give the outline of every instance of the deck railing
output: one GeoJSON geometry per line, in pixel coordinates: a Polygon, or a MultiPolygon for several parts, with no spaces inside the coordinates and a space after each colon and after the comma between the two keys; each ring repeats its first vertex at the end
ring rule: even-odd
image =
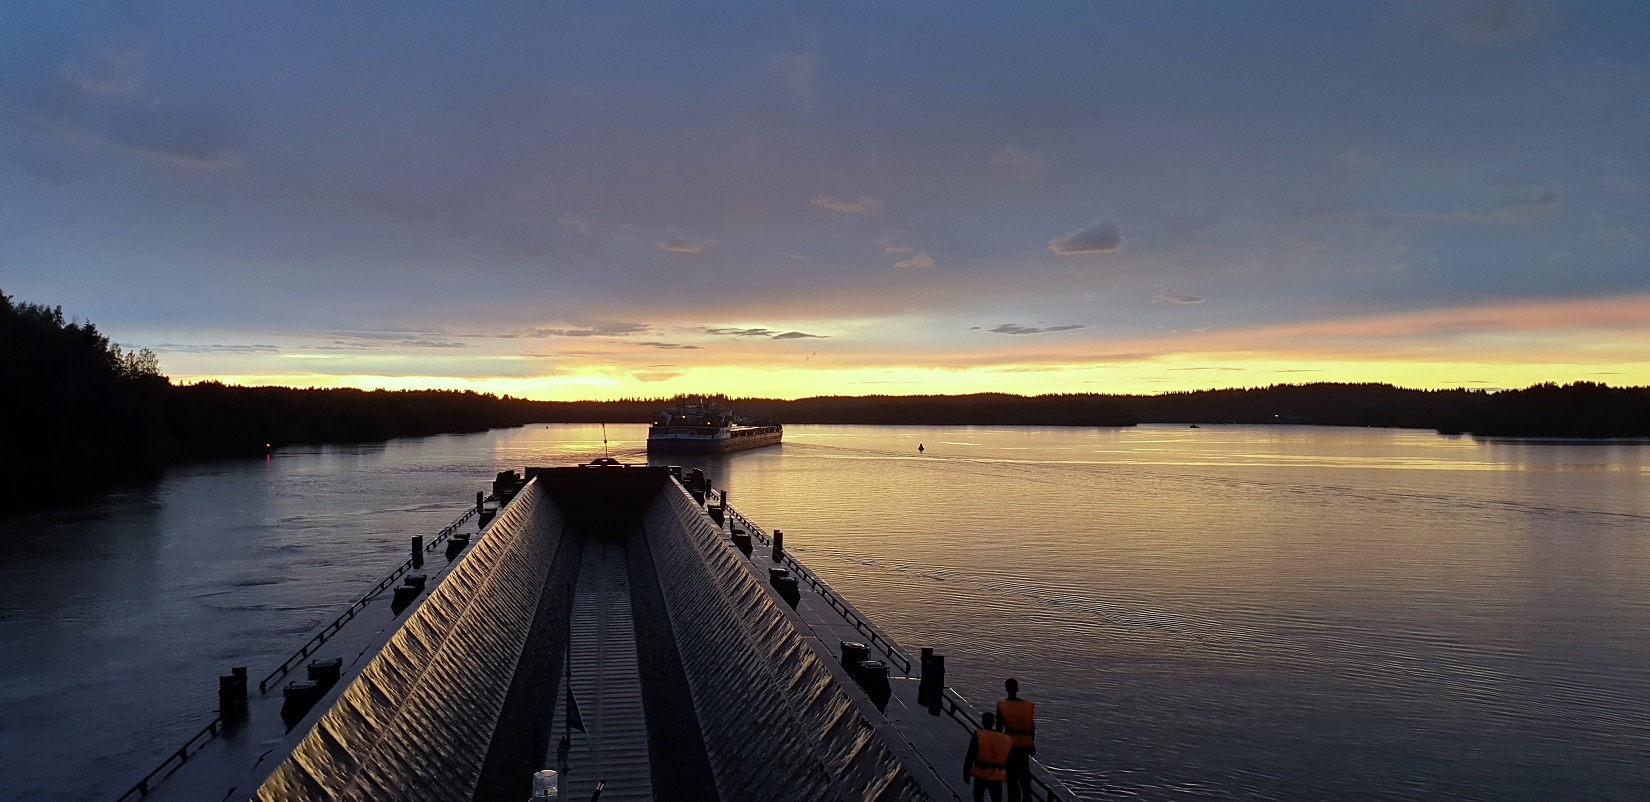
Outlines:
{"type": "MultiPolygon", "coordinates": [[[[259,682],[259,692],[266,692],[269,684],[288,674],[307,657],[313,654],[377,596],[412,568],[413,561],[410,557],[399,566],[308,641],[297,652],[259,682]]],[[[194,734],[178,749],[170,753],[153,769],[118,798],[119,802],[147,797],[156,778],[182,765],[207,742],[219,735],[225,724],[220,710],[206,726],[194,734]]],[[[478,513],[478,509],[473,506],[460,517],[437,533],[425,547],[426,552],[432,551],[478,513]]],[[[488,495],[485,501],[497,501],[497,495],[488,495]]]]}
{"type": "MultiPolygon", "coordinates": [[[[909,676],[914,665],[910,657],[903,653],[896,644],[886,638],[867,622],[860,617],[855,609],[839,596],[822,580],[787,551],[782,556],[782,564],[811,587],[834,610],[866,638],[869,645],[874,646],[892,661],[899,664],[904,676],[909,676]]],[[[724,507],[728,521],[738,523],[756,540],[765,546],[771,545],[771,539],[764,530],[732,507],[724,507]]]]}
{"type": "MultiPolygon", "coordinates": [[[[824,582],[787,551],[782,554],[782,564],[809,584],[827,604],[865,636],[870,644],[876,646],[881,652],[902,665],[906,676],[911,675],[912,661],[893,642],[884,637],[865,621],[824,582]]],[[[953,689],[946,687],[941,697],[941,711],[971,734],[981,727],[965,702],[953,689]]],[[[736,523],[764,546],[771,546],[771,539],[763,529],[732,507],[723,505],[724,515],[730,525],[736,523]]],[[[1061,796],[1034,770],[1031,775],[1033,799],[1060,802],[1061,796]]]]}
{"type": "Polygon", "coordinates": [[[118,802],[146,797],[150,790],[150,784],[158,776],[172,767],[174,763],[181,766],[189,757],[192,750],[199,752],[199,746],[217,736],[224,723],[220,714],[215,716],[206,726],[190,738],[178,749],[170,754],[156,767],[118,798],[118,802]]]}
{"type": "MultiPolygon", "coordinates": [[[[259,682],[259,691],[267,691],[270,684],[284,677],[315,652],[374,599],[414,567],[414,559],[409,557],[388,575],[380,580],[334,620],[313,636],[296,652],[259,682]]],[[[431,552],[454,533],[466,522],[478,513],[477,507],[471,507],[460,517],[437,533],[424,547],[424,552],[431,552]]],[[[496,494],[485,497],[489,501],[496,500],[496,494]]]]}

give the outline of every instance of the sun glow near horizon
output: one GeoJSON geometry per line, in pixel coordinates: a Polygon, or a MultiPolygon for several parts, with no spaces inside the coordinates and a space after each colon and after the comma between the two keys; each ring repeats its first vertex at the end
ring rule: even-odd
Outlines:
{"type": "MultiPolygon", "coordinates": [[[[470,390],[542,400],[606,400],[709,391],[744,397],[794,398],[825,395],[899,395],[1001,392],[1020,394],[1081,393],[1149,394],[1226,387],[1323,382],[1374,382],[1421,389],[1522,387],[1544,382],[1592,381],[1621,386],[1650,385],[1650,295],[1415,311],[1218,331],[1177,332],[1151,338],[1101,337],[1079,330],[1013,337],[979,335],[915,352],[850,332],[782,342],[751,334],[682,337],[663,350],[644,333],[579,338],[576,352],[522,353],[516,339],[475,338],[463,348],[381,347],[348,352],[302,353],[298,345],[253,353],[165,355],[178,382],[213,380],[242,385],[470,390]],[[225,368],[256,361],[262,371],[190,370],[192,366],[225,368]],[[318,364],[337,367],[326,372],[309,369],[318,364]]],[[[827,321],[809,321],[814,329],[835,331],[827,321]]]]}
{"type": "Polygon", "coordinates": [[[92,320],[126,348],[151,348],[176,380],[312,386],[473,389],[537,398],[614,398],[705,391],[785,397],[825,394],[1151,392],[1300,381],[1381,382],[1420,387],[1516,387],[1549,380],[1650,384],[1650,114],[1650,16],[1644,3],[1555,3],[1513,25],[1520,2],[966,4],[939,14],[918,5],[512,4],[507,13],[452,4],[413,15],[390,5],[337,16],[290,4],[161,4],[175,12],[132,16],[120,3],[0,4],[0,242],[0,290],[92,320]],[[327,46],[270,50],[269,41],[316,41],[327,46]]]}

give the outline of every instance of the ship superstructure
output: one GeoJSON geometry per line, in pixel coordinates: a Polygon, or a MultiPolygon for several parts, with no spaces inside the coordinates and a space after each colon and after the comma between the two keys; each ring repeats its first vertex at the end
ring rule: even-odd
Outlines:
{"type": "Polygon", "coordinates": [[[673,406],[660,412],[649,430],[647,446],[648,453],[722,453],[780,444],[784,428],[777,423],[751,420],[735,416],[724,396],[679,396],[673,406]]]}

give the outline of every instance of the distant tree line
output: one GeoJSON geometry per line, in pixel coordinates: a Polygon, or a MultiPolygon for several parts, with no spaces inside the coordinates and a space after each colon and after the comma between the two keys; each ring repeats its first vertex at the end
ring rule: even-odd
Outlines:
{"type": "MultiPolygon", "coordinates": [[[[835,396],[785,400],[754,398],[732,399],[729,404],[744,417],[800,424],[1126,426],[1141,423],[1208,424],[1292,424],[1433,429],[1446,434],[1573,438],[1650,437],[1650,388],[1616,388],[1580,381],[1570,385],[1542,384],[1519,390],[1413,390],[1385,384],[1323,383],[1193,391],[1151,395],[1056,394],[1033,396],[982,394],[947,396],[835,396]]],[[[648,422],[671,400],[658,398],[602,402],[538,402],[542,422],[648,422]]]]}
{"type": "Polygon", "coordinates": [[[160,373],[158,359],[150,350],[124,351],[90,323],[65,319],[61,309],[17,301],[0,292],[0,511],[79,493],[95,493],[121,482],[154,478],[168,465],[192,460],[255,456],[289,444],[370,441],[443,433],[480,431],[545,419],[546,412],[535,402],[468,392],[434,391],[376,391],[227,386],[216,382],[177,386],[160,373]]]}
{"type": "MultiPolygon", "coordinates": [[[[1031,397],[1003,394],[979,394],[956,396],[835,396],[788,400],[746,398],[729,401],[739,417],[784,423],[917,425],[1000,425],[1121,426],[1136,423],[1135,413],[1127,407],[1126,398],[1092,395],[1050,395],[1031,397]]],[[[538,402],[545,415],[544,422],[649,422],[674,401],[670,397],[599,402],[538,402]]]]}
{"type": "MultiPolygon", "coordinates": [[[[290,444],[353,442],[471,431],[541,422],[648,422],[671,401],[664,398],[593,402],[545,402],[457,391],[377,391],[229,386],[214,382],[177,386],[161,373],[156,355],[147,350],[125,351],[89,323],[65,319],[61,310],[0,296],[0,504],[12,509],[18,500],[38,501],[74,492],[95,492],[121,480],[153,478],[168,465],[191,460],[253,456],[290,444]]],[[[1650,437],[1650,388],[1616,388],[1586,382],[1560,386],[1548,383],[1511,391],[1403,389],[1384,384],[1312,384],[1170,393],[1150,396],[1097,394],[819,397],[794,400],[734,399],[731,405],[743,416],[786,423],[929,425],[1125,426],[1141,423],[1300,424],[1424,428],[1452,434],[1541,437],[1650,437]]]]}

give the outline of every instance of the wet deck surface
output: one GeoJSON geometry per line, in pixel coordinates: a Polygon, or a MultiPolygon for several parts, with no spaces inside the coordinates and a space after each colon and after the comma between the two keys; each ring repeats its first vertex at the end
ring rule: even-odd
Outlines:
{"type": "MultiPolygon", "coordinates": [[[[567,684],[576,696],[586,732],[572,732],[568,766],[560,784],[563,798],[589,798],[598,780],[605,780],[604,800],[650,800],[653,786],[625,545],[622,541],[598,537],[588,540],[582,552],[569,629],[569,673],[557,693],[550,749],[541,766],[558,769],[555,746],[565,728],[567,684]]],[[[893,694],[883,714],[874,724],[881,737],[931,799],[972,799],[972,788],[962,782],[961,762],[971,730],[948,714],[934,715],[916,705],[919,669],[914,654],[907,653],[849,603],[812,576],[798,584],[802,599],[795,609],[800,634],[830,661],[838,682],[855,694],[862,694],[835,662],[842,640],[869,644],[872,657],[889,665],[893,694]]],[[[251,787],[232,789],[266,755],[283,753],[282,745],[293,737],[279,720],[281,682],[259,695],[254,670],[250,720],[236,731],[211,740],[189,761],[192,768],[157,786],[153,799],[224,799],[251,793],[251,787]]],[[[421,570],[429,577],[429,587],[407,612],[391,615],[387,590],[313,657],[344,657],[344,679],[296,729],[297,734],[307,730],[393,632],[447,575],[452,565],[436,550],[421,570]]],[[[747,521],[739,524],[758,536],[749,558],[724,541],[761,586],[778,601],[780,595],[768,584],[768,569],[776,565],[764,531],[747,521]]],[[[806,569],[792,560],[793,575],[806,569]]]]}
{"type": "MultiPolygon", "coordinates": [[[[283,760],[295,739],[308,731],[368,662],[377,655],[383,644],[429,596],[480,538],[473,523],[461,531],[471,533],[472,545],[447,560],[445,546],[434,545],[424,556],[424,564],[413,571],[426,575],[426,589],[399,615],[392,610],[393,585],[370,598],[367,605],[289,674],[271,681],[267,691],[259,691],[258,684],[273,666],[249,666],[247,715],[190,751],[188,760],[152,781],[146,800],[186,801],[248,798],[256,787],[246,782],[256,770],[268,770],[271,753],[283,760]],[[336,658],[343,658],[342,678],[291,730],[281,718],[284,701],[283,688],[287,682],[306,678],[307,661],[336,658]]],[[[202,726],[216,711],[204,710],[201,716],[202,726]]],[[[339,605],[339,613],[350,606],[347,602],[339,605]]],[[[157,764],[165,755],[156,755],[157,764]]]]}
{"type": "MultiPolygon", "coordinates": [[[[564,798],[589,799],[598,780],[605,780],[604,802],[652,799],[648,744],[625,553],[622,543],[595,537],[585,545],[574,597],[570,647],[571,684],[586,732],[571,732],[570,771],[561,781],[560,793],[564,798]]],[[[556,740],[566,731],[566,683],[564,679],[553,726],[556,740]]],[[[555,767],[554,743],[546,766],[555,767]]]]}
{"type": "MultiPolygon", "coordinates": [[[[972,787],[962,782],[962,761],[970,739],[970,731],[946,714],[934,716],[916,704],[920,673],[917,656],[905,653],[846,600],[832,593],[836,607],[810,582],[799,581],[800,600],[795,609],[806,627],[802,634],[816,640],[826,654],[839,654],[842,641],[868,644],[871,659],[881,659],[889,666],[892,694],[884,713],[899,743],[889,745],[914,769],[927,765],[933,776],[922,784],[931,797],[938,799],[972,800],[972,787]],[[862,622],[858,628],[853,624],[850,615],[862,622]]],[[[773,560],[771,545],[756,541],[748,558],[735,549],[745,565],[770,592],[777,594],[768,583],[770,567],[781,565],[773,560]]],[[[736,524],[745,529],[754,528],[749,521],[736,524]]],[[[759,538],[768,537],[759,528],[759,538]]]]}

